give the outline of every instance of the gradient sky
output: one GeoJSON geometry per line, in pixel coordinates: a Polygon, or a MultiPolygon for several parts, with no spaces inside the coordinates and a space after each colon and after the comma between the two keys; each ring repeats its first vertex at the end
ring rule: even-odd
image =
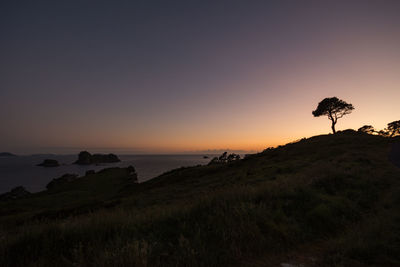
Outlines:
{"type": "Polygon", "coordinates": [[[257,150],[286,143],[301,138],[330,132],[330,123],[326,117],[314,118],[311,113],[323,98],[336,96],[355,105],[355,111],[338,121],[337,129],[358,128],[368,123],[381,130],[389,122],[400,119],[400,1],[284,1],[188,1],[13,1],[1,1],[0,8],[0,150],[18,153],[74,153],[83,149],[108,152],[157,153],[189,152],[210,149],[257,150]]]}

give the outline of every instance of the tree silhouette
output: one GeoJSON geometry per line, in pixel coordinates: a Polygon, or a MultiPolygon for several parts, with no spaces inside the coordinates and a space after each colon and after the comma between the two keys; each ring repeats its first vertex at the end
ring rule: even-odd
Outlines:
{"type": "Polygon", "coordinates": [[[227,152],[225,152],[219,157],[219,161],[224,162],[227,160],[227,152]]]}
{"type": "Polygon", "coordinates": [[[361,132],[369,134],[373,134],[375,131],[374,127],[370,125],[365,125],[358,129],[358,132],[361,132]]]}
{"type": "Polygon", "coordinates": [[[325,115],[329,117],[328,118],[332,123],[331,127],[334,134],[336,133],[335,126],[337,122],[338,119],[343,117],[343,116],[351,113],[354,108],[352,104],[349,104],[344,101],[337,98],[337,97],[334,97],[330,98],[326,98],[321,101],[318,105],[317,109],[315,111],[311,111],[315,118],[321,116],[325,115]]]}
{"type": "Polygon", "coordinates": [[[229,163],[240,160],[240,155],[233,153],[228,155],[227,152],[224,152],[221,156],[217,157],[215,157],[210,161],[208,165],[218,164],[222,164],[229,163]]]}
{"type": "Polygon", "coordinates": [[[400,120],[396,121],[394,121],[388,124],[387,131],[390,137],[393,137],[397,135],[400,135],[400,120]]]}
{"type": "Polygon", "coordinates": [[[378,135],[385,137],[388,137],[389,135],[388,131],[384,130],[380,130],[379,132],[378,130],[378,135]]]}

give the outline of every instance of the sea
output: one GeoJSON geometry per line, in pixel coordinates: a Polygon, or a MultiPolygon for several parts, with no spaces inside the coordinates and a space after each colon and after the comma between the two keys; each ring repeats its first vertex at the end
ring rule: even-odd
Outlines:
{"type": "Polygon", "coordinates": [[[200,165],[204,165],[208,163],[214,155],[208,155],[210,158],[204,158],[204,155],[118,155],[121,161],[117,163],[111,163],[95,165],[79,165],[73,164],[77,159],[77,155],[32,155],[26,156],[0,157],[0,194],[8,191],[17,186],[24,186],[29,192],[38,192],[44,190],[46,186],[52,179],[57,178],[67,173],[76,174],[83,176],[87,170],[95,170],[96,172],[105,168],[116,167],[126,167],[130,165],[134,166],[138,175],[139,182],[143,182],[155,177],[167,171],[178,168],[200,165]],[[55,159],[60,163],[60,167],[41,167],[36,165],[42,163],[44,159],[55,159]]]}

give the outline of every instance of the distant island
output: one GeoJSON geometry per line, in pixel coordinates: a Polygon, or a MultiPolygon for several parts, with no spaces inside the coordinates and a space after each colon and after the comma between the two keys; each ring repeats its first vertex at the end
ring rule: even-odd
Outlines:
{"type": "Polygon", "coordinates": [[[86,151],[79,152],[78,159],[74,164],[83,165],[97,164],[104,163],[111,163],[120,162],[121,160],[114,154],[93,154],[93,155],[86,151]]]}
{"type": "Polygon", "coordinates": [[[48,167],[56,167],[60,166],[59,162],[57,160],[51,159],[45,159],[42,163],[37,165],[37,166],[48,167]]]}
{"type": "Polygon", "coordinates": [[[17,155],[7,152],[0,152],[0,157],[14,157],[17,155]]]}

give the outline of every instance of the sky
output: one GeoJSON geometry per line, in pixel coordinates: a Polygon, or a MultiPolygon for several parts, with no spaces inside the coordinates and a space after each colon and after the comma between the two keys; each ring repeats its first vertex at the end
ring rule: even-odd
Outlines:
{"type": "Polygon", "coordinates": [[[337,130],[356,129],[366,124],[382,130],[389,122],[400,119],[400,1],[369,0],[319,1],[217,1],[150,1],[39,1],[6,1],[0,2],[0,150],[22,154],[37,153],[74,153],[84,149],[99,152],[140,153],[187,153],[226,149],[246,151],[260,151],[267,147],[281,145],[301,138],[330,133],[330,121],[325,117],[314,118],[311,113],[323,98],[336,96],[354,105],[355,111],[338,121],[337,130]]]}

